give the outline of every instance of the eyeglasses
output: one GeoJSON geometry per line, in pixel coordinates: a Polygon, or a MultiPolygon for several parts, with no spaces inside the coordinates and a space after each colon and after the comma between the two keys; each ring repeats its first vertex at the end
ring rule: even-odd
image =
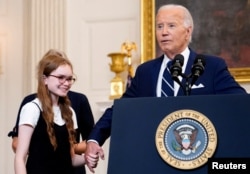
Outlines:
{"type": "Polygon", "coordinates": [[[61,84],[65,83],[65,81],[66,81],[71,84],[73,84],[76,80],[77,79],[71,76],[69,77],[62,75],[58,76],[54,75],[47,75],[50,76],[57,78],[61,84]]]}

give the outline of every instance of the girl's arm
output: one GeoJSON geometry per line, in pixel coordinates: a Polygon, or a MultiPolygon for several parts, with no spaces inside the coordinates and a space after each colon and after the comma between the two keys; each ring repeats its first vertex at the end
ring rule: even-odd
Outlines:
{"type": "Polygon", "coordinates": [[[74,167],[83,166],[85,165],[85,160],[84,155],[82,155],[74,154],[72,158],[72,164],[74,167]]]}
{"type": "Polygon", "coordinates": [[[32,134],[33,134],[34,128],[30,125],[28,125],[24,124],[26,125],[21,125],[19,126],[19,130],[18,141],[16,151],[14,162],[14,164],[15,174],[26,174],[26,160],[28,153],[29,146],[32,134]]]}
{"type": "Polygon", "coordinates": [[[80,155],[84,153],[86,149],[86,140],[82,141],[81,142],[74,145],[74,149],[75,153],[80,155]]]}

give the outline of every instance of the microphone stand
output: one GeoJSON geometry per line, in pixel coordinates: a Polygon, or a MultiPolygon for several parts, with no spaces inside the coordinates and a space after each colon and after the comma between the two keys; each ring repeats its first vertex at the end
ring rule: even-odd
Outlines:
{"type": "Polygon", "coordinates": [[[190,82],[189,84],[188,80],[186,80],[185,87],[185,95],[188,96],[190,95],[191,87],[190,82]]]}
{"type": "Polygon", "coordinates": [[[195,76],[191,73],[190,75],[186,76],[185,77],[185,91],[184,91],[186,96],[189,96],[191,92],[191,89],[194,84],[198,78],[199,77],[195,76]]]}
{"type": "Polygon", "coordinates": [[[181,75],[184,80],[185,78],[185,85],[184,85],[180,82],[178,78],[177,79],[175,78],[172,79],[177,82],[180,86],[184,92],[185,96],[189,96],[191,91],[191,85],[190,80],[191,74],[189,75],[188,76],[182,73],[181,75]]]}
{"type": "Polygon", "coordinates": [[[185,76],[185,89],[184,93],[185,91],[185,96],[189,96],[191,91],[191,86],[190,79],[191,75],[187,75],[189,76],[185,76]]]}

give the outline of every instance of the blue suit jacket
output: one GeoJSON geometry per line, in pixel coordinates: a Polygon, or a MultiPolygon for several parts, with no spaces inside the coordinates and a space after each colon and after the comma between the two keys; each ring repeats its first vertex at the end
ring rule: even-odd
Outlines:
{"type": "MultiPolygon", "coordinates": [[[[231,75],[224,60],[220,58],[214,56],[210,56],[206,55],[205,58],[206,64],[204,73],[199,77],[194,86],[201,85],[205,87],[200,88],[196,88],[191,90],[191,95],[204,95],[227,94],[234,94],[247,93],[234,79],[231,75]]],[[[122,97],[122,98],[143,97],[156,97],[156,89],[158,77],[160,69],[164,56],[162,55],[161,57],[151,60],[142,64],[137,68],[135,76],[132,80],[131,86],[126,90],[122,97]]],[[[105,112],[103,116],[99,119],[91,133],[89,139],[94,139],[98,141],[101,146],[110,135],[111,131],[112,117],[112,108],[108,108],[105,112]]],[[[190,54],[186,69],[185,74],[191,74],[191,68],[197,55],[194,51],[190,50],[190,54]]],[[[185,95],[185,92],[180,88],[177,95],[181,96],[185,95]]]]}

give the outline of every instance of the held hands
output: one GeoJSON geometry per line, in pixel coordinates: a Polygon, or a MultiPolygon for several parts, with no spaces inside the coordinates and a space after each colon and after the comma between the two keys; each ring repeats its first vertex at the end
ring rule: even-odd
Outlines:
{"type": "Polygon", "coordinates": [[[86,164],[91,172],[94,173],[95,173],[94,168],[96,168],[100,157],[103,161],[104,159],[104,152],[103,150],[97,143],[93,142],[88,142],[87,144],[87,148],[85,154],[85,160],[86,164]]]}

